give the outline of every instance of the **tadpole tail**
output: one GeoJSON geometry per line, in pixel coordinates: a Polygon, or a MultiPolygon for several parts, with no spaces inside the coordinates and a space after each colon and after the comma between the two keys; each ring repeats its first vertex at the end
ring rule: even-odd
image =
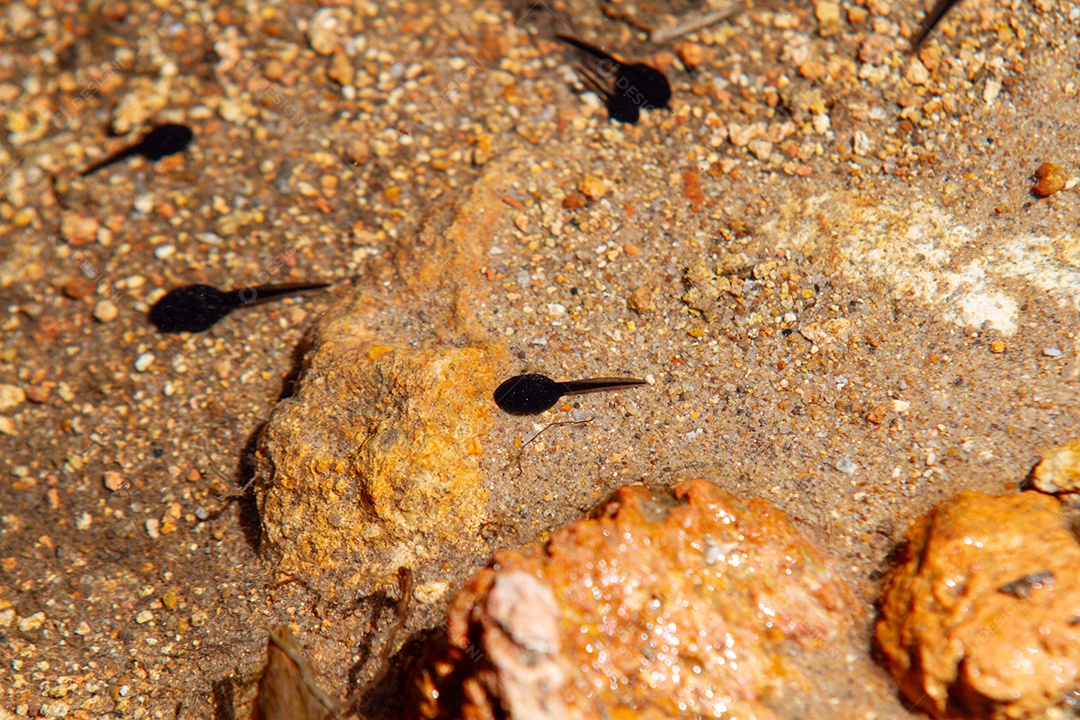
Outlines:
{"type": "Polygon", "coordinates": [[[612,377],[598,377],[561,382],[561,387],[564,395],[576,395],[632,387],[646,384],[645,380],[634,378],[612,377]]]}
{"type": "Polygon", "coordinates": [[[572,36],[561,34],[556,34],[556,38],[581,50],[601,60],[607,60],[613,63],[617,66],[621,66],[623,64],[614,57],[600,48],[572,36]]]}
{"type": "Polygon", "coordinates": [[[602,100],[608,101],[612,97],[610,92],[607,91],[596,77],[592,74],[582,65],[578,64],[575,67],[582,79],[587,91],[595,92],[602,100]]]}
{"type": "Polygon", "coordinates": [[[110,166],[135,155],[138,154],[137,144],[119,151],[112,155],[101,160],[85,169],[80,172],[80,176],[85,177],[99,170],[110,166]]]}
{"type": "Polygon", "coordinates": [[[234,296],[238,298],[240,305],[245,306],[257,305],[284,296],[321,289],[328,287],[333,283],[286,283],[280,284],[263,285],[243,288],[231,291],[234,296]]]}
{"type": "Polygon", "coordinates": [[[922,28],[912,41],[911,46],[912,52],[917,51],[921,45],[944,16],[960,0],[938,0],[926,17],[921,21],[922,28]]]}

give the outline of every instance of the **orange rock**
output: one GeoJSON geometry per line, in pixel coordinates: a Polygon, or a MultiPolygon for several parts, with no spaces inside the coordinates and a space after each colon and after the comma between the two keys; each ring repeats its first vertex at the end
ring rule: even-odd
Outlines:
{"type": "MultiPolygon", "coordinates": [[[[693,480],[675,487],[674,497],[655,497],[641,485],[625,486],[597,518],[577,522],[556,534],[547,544],[497,552],[492,566],[473,577],[458,594],[450,610],[445,637],[437,640],[412,676],[407,718],[576,718],[775,717],[787,688],[802,696],[806,679],[787,656],[793,649],[811,653],[841,636],[854,604],[849,591],[814,544],[801,535],[776,508],[761,500],[738,498],[703,480],[693,480]]],[[[828,672],[828,663],[816,663],[819,672],[828,672]]]]}
{"type": "Polygon", "coordinates": [[[910,529],[898,564],[887,577],[881,597],[881,613],[875,635],[891,673],[908,699],[937,718],[1010,719],[1049,717],[1055,707],[1065,712],[1080,689],[1080,571],[1080,545],[1063,521],[1060,503],[1052,497],[1031,492],[995,497],[967,491],[937,506],[910,529]]]}
{"type": "Polygon", "coordinates": [[[1054,163],[1048,162],[1043,162],[1036,171],[1034,176],[1036,183],[1031,190],[1039,197],[1045,198],[1058,192],[1065,187],[1067,180],[1066,174],[1063,168],[1054,163]]]}

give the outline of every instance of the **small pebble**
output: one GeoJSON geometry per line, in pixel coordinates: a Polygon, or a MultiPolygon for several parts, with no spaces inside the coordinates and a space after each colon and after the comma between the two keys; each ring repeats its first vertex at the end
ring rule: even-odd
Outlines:
{"type": "Polygon", "coordinates": [[[148,610],[144,610],[137,614],[135,619],[138,624],[145,624],[151,622],[154,618],[152,612],[148,610]]]}
{"type": "Polygon", "coordinates": [[[149,352],[145,352],[138,356],[134,363],[134,367],[137,372],[144,372],[148,370],[155,358],[153,354],[149,352]]]}
{"type": "Polygon", "coordinates": [[[6,411],[16,407],[21,404],[26,400],[26,393],[21,387],[9,384],[0,384],[0,412],[6,411]]]}
{"type": "Polygon", "coordinates": [[[57,702],[45,703],[39,708],[38,715],[45,718],[66,718],[69,712],[69,707],[65,702],[55,701],[57,702]]]}
{"type": "Polygon", "coordinates": [[[111,492],[115,492],[119,490],[123,487],[123,477],[121,473],[116,471],[106,471],[103,476],[103,481],[105,488],[111,492]]]}
{"type": "Polygon", "coordinates": [[[160,520],[153,518],[145,520],[145,528],[148,535],[151,539],[156,539],[160,537],[160,520]]]}
{"type": "Polygon", "coordinates": [[[174,254],[176,249],[175,245],[167,244],[158,247],[155,249],[154,254],[158,259],[166,259],[174,254]]]}
{"type": "Polygon", "coordinates": [[[39,629],[44,623],[46,619],[46,615],[42,612],[38,612],[20,620],[18,624],[18,630],[21,632],[29,632],[39,629]]]}
{"type": "Polygon", "coordinates": [[[63,288],[64,295],[71,299],[82,299],[91,295],[96,291],[97,283],[92,279],[80,274],[73,277],[66,281],[63,288]]]}
{"type": "Polygon", "coordinates": [[[635,312],[640,315],[650,312],[654,312],[656,307],[653,289],[644,286],[633,291],[627,300],[628,307],[635,312]]]}
{"type": "Polygon", "coordinates": [[[1043,348],[1043,354],[1048,357],[1055,358],[1059,358],[1063,356],[1063,351],[1057,348],[1043,348]]]}
{"type": "Polygon", "coordinates": [[[28,387],[25,392],[28,400],[39,404],[47,401],[51,393],[51,384],[43,384],[28,387]]]}
{"type": "Polygon", "coordinates": [[[94,309],[93,315],[99,322],[106,323],[110,322],[116,318],[119,312],[117,306],[111,300],[103,299],[97,303],[94,309]]]}
{"type": "Polygon", "coordinates": [[[858,467],[854,462],[847,458],[840,458],[835,465],[837,470],[848,475],[854,475],[858,467]]]}
{"type": "Polygon", "coordinates": [[[83,531],[89,528],[92,522],[92,517],[89,513],[84,511],[80,515],[77,519],[75,525],[78,530],[83,531]]]}
{"type": "Polygon", "coordinates": [[[194,513],[197,519],[201,521],[205,521],[209,516],[210,514],[206,507],[200,505],[196,507],[194,513]]]}
{"type": "Polygon", "coordinates": [[[990,347],[991,352],[997,354],[1001,354],[1005,352],[1006,346],[1003,341],[998,340],[991,342],[990,347]]]}
{"type": "Polygon", "coordinates": [[[1036,182],[1031,191],[1039,197],[1045,198],[1058,192],[1064,188],[1067,180],[1065,171],[1059,165],[1049,162],[1044,162],[1039,166],[1034,175],[1036,182]]]}
{"type": "Polygon", "coordinates": [[[590,175],[586,175],[579,184],[578,189],[580,193],[589,199],[595,201],[604,197],[608,190],[607,183],[603,180],[590,175]]]}
{"type": "Polygon", "coordinates": [[[164,593],[161,597],[161,601],[165,608],[171,611],[176,609],[178,602],[178,595],[173,591],[171,590],[164,593]]]}

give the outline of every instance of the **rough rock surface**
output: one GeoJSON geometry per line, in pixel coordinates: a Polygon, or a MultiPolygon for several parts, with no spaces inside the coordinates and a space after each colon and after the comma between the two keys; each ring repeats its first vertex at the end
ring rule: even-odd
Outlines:
{"type": "Polygon", "coordinates": [[[993,498],[978,492],[964,492],[939,505],[910,529],[900,560],[885,582],[876,636],[891,672],[907,697],[936,718],[1042,718],[1054,709],[1075,706],[1080,684],[1080,545],[1062,520],[1061,504],[1052,497],[1030,492],[993,498]]]}
{"type": "Polygon", "coordinates": [[[1049,493],[1074,493],[1080,491],[1080,438],[1058,446],[1045,453],[1033,472],[1033,485],[1039,490],[1049,493]]]}
{"type": "MultiPolygon", "coordinates": [[[[453,210],[429,220],[424,230],[398,246],[395,259],[402,289],[380,300],[363,297],[324,318],[317,327],[294,396],[278,404],[260,439],[257,458],[258,497],[265,549],[280,582],[296,578],[330,596],[382,586],[403,566],[421,570],[480,556],[478,531],[486,516],[487,493],[478,461],[484,450],[481,440],[492,424],[491,390],[497,385],[493,374],[502,364],[503,346],[485,340],[472,324],[479,264],[487,249],[500,208],[498,200],[506,169],[493,164],[493,170],[453,210]],[[430,340],[420,348],[395,345],[394,324],[414,320],[407,308],[427,304],[433,307],[430,340]]],[[[417,588],[416,597],[434,603],[446,591],[446,583],[435,580],[417,588]]]]}
{"type": "MultiPolygon", "coordinates": [[[[839,636],[854,606],[849,591],[814,544],[801,535],[778,510],[760,499],[742,500],[705,481],[693,479],[674,488],[674,499],[653,497],[642,485],[627,486],[596,518],[580,521],[557,533],[547,545],[498,552],[493,566],[478,573],[457,596],[450,612],[445,639],[434,646],[413,677],[411,712],[422,718],[578,718],[774,717],[775,705],[793,702],[784,692],[807,680],[784,654],[793,638],[805,649],[817,648],[839,636]]],[[[831,664],[815,662],[820,672],[831,664]]]]}

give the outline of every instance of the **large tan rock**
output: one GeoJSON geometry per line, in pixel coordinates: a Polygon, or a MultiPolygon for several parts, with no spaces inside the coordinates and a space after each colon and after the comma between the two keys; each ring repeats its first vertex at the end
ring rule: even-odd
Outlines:
{"type": "MultiPolygon", "coordinates": [[[[789,715],[781,709],[810,682],[789,657],[824,648],[852,618],[852,595],[817,548],[764,500],[742,500],[701,479],[677,485],[673,497],[654,497],[643,486],[625,486],[597,518],[580,521],[557,533],[548,544],[497,552],[493,564],[468,582],[451,606],[445,637],[434,645],[413,676],[408,716],[426,718],[619,718],[772,717],[789,715]]],[[[808,665],[830,673],[827,652],[808,665]]]]}
{"type": "Polygon", "coordinates": [[[458,204],[447,203],[418,233],[395,246],[391,259],[397,276],[390,290],[375,278],[316,325],[295,394],[278,405],[260,437],[256,459],[257,495],[263,528],[262,547],[280,581],[299,580],[329,597],[391,585],[399,567],[413,568],[421,579],[415,596],[426,602],[436,602],[446,589],[443,566],[485,561],[478,530],[486,518],[488,496],[479,463],[495,409],[490,395],[498,383],[494,374],[505,366],[505,348],[476,324],[480,269],[505,207],[500,199],[513,175],[507,171],[508,158],[478,180],[458,204]]]}
{"type": "Polygon", "coordinates": [[[1056,707],[1064,711],[1080,692],[1080,544],[1063,522],[1060,503],[1052,497],[1030,492],[994,498],[977,492],[964,492],[939,505],[910,529],[899,562],[885,581],[876,636],[889,668],[907,698],[937,718],[1049,718],[1056,707]]]}

